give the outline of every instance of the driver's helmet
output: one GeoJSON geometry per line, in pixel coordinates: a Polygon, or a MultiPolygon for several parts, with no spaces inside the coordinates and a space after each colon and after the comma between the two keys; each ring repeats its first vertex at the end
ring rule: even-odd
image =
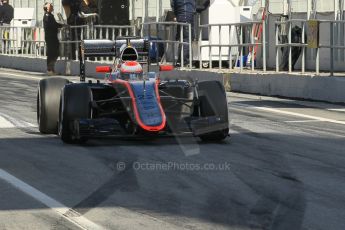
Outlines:
{"type": "Polygon", "coordinates": [[[120,69],[120,78],[124,80],[141,80],[143,77],[143,69],[141,65],[136,61],[127,61],[123,63],[122,62],[120,69]]]}

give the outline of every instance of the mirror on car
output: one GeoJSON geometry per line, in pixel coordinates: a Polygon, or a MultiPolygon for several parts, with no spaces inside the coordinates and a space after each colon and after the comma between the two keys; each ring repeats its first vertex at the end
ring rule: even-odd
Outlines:
{"type": "Polygon", "coordinates": [[[174,66],[173,65],[169,65],[165,64],[166,65],[160,65],[159,68],[160,71],[170,71],[174,70],[174,66]]]}
{"type": "Polygon", "coordinates": [[[112,70],[113,69],[109,66],[97,66],[96,68],[96,72],[99,73],[110,73],[112,70]]]}

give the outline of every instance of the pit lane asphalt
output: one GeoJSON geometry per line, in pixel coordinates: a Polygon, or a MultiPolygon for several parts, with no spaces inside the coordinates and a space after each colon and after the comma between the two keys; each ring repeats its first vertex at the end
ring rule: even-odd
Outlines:
{"type": "Polygon", "coordinates": [[[0,77],[0,169],[71,209],[71,213],[60,214],[56,210],[62,207],[49,207],[4,179],[0,179],[0,229],[79,229],[84,227],[70,221],[71,215],[80,216],[105,229],[340,229],[345,229],[345,125],[341,124],[345,119],[344,106],[331,104],[278,99],[239,94],[230,94],[231,138],[221,143],[204,144],[192,138],[164,138],[150,141],[118,139],[93,140],[83,146],[63,144],[57,137],[41,135],[36,128],[36,89],[40,74],[1,70],[0,77]],[[328,118],[329,122],[314,118],[328,118]],[[209,169],[200,169],[206,163],[209,169]]]}

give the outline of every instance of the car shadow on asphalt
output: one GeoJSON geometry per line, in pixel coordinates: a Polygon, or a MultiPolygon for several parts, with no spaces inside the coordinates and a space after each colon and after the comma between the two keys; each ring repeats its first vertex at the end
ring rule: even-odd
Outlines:
{"type": "MultiPolygon", "coordinates": [[[[265,133],[270,139],[260,138],[260,135],[252,135],[244,129],[241,133],[235,133],[231,144],[226,141],[219,144],[200,144],[201,154],[189,158],[177,151],[179,143],[173,138],[164,138],[154,141],[122,140],[106,139],[91,141],[85,146],[66,145],[61,143],[57,137],[35,138],[0,139],[0,146],[4,146],[1,154],[11,158],[0,163],[0,168],[10,168],[15,176],[17,172],[8,163],[13,162],[17,169],[27,169],[26,175],[33,173],[29,178],[41,177],[40,180],[34,182],[23,179],[28,183],[65,204],[82,215],[85,215],[96,208],[104,208],[111,209],[121,208],[145,215],[166,219],[179,227],[192,226],[190,220],[199,221],[204,225],[216,227],[221,225],[225,228],[239,227],[261,229],[301,229],[306,204],[304,184],[294,172],[284,154],[277,154],[277,150],[270,148],[272,140],[282,139],[295,142],[297,137],[265,133]],[[162,163],[172,161],[179,163],[223,163],[228,160],[231,165],[231,171],[197,171],[175,170],[139,171],[132,167],[119,171],[116,167],[117,162],[122,162],[128,165],[132,165],[136,162],[155,162],[162,163]],[[96,170],[101,166],[111,172],[103,176],[101,171],[96,170]],[[91,187],[95,182],[95,178],[99,178],[98,187],[91,187]],[[32,150],[30,154],[23,152],[26,148],[32,150]],[[13,160],[17,157],[23,158],[22,162],[13,160]],[[73,171],[76,175],[70,173],[67,169],[73,171]],[[65,197],[76,197],[71,200],[65,197]],[[46,177],[47,181],[41,181],[46,177]]],[[[298,146],[290,147],[298,150],[298,146]]],[[[25,207],[31,209],[36,207],[25,207]]]]}
{"type": "MultiPolygon", "coordinates": [[[[188,137],[164,137],[156,140],[138,139],[108,138],[91,140],[86,145],[64,145],[57,136],[30,135],[26,138],[0,139],[0,168],[10,171],[28,183],[72,208],[82,215],[86,215],[96,209],[105,208],[109,210],[125,209],[135,213],[166,219],[180,227],[191,226],[190,220],[198,220],[212,229],[221,226],[225,228],[280,229],[303,229],[307,204],[317,208],[321,213],[327,210],[319,202],[325,202],[339,212],[342,203],[337,201],[343,199],[342,181],[344,177],[343,138],[310,133],[308,128],[297,135],[269,132],[254,132],[239,126],[232,125],[233,134],[230,139],[220,143],[204,144],[197,139],[188,137]],[[189,163],[221,163],[228,162],[231,166],[229,171],[144,170],[138,170],[132,167],[135,162],[161,164],[172,162],[180,164],[189,163]],[[187,145],[197,144],[200,149],[200,154],[191,157],[185,156],[180,148],[181,139],[187,145]],[[123,170],[119,170],[117,166],[119,162],[128,166],[123,170]],[[32,178],[41,178],[34,182],[32,178]]],[[[18,206],[7,206],[5,210],[18,210],[18,206]]],[[[318,219],[307,219],[317,224],[318,219]]],[[[23,208],[36,209],[34,205],[23,208]]]]}

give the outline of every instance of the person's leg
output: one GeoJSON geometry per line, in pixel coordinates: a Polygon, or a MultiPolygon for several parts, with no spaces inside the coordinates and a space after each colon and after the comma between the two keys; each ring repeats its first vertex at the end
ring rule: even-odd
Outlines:
{"type": "Polygon", "coordinates": [[[70,30],[71,40],[70,38],[71,44],[71,48],[70,52],[71,52],[69,56],[70,56],[70,59],[75,60],[76,60],[76,45],[75,41],[76,41],[78,37],[77,34],[78,32],[76,28],[71,28],[70,30]]]}
{"type": "MultiPolygon", "coordinates": [[[[183,65],[185,66],[189,61],[189,46],[186,44],[179,44],[178,49],[178,61],[177,61],[182,67],[182,59],[181,61],[182,55],[182,47],[183,49],[183,65]]],[[[182,25],[184,26],[178,26],[177,31],[176,40],[180,42],[181,42],[181,36],[182,36],[182,42],[187,43],[189,42],[189,31],[188,26],[182,25]],[[182,31],[182,35],[181,35],[181,31],[182,31]]],[[[177,15],[177,22],[182,23],[191,23],[190,16],[189,18],[188,14],[180,14],[182,15],[177,15]]]]}
{"type": "Polygon", "coordinates": [[[54,57],[50,56],[47,56],[47,73],[49,74],[53,74],[54,72],[54,66],[55,64],[54,57]]]}
{"type": "Polygon", "coordinates": [[[183,31],[183,43],[184,41],[183,48],[183,60],[184,58],[183,62],[184,66],[188,64],[189,62],[189,45],[184,43],[189,43],[189,30],[187,26],[184,26],[183,31]]]}
{"type": "Polygon", "coordinates": [[[59,55],[59,46],[58,41],[53,40],[49,40],[46,44],[47,44],[47,73],[49,74],[53,74],[55,71],[55,64],[59,55]]]}
{"type": "Polygon", "coordinates": [[[47,72],[48,74],[51,70],[50,69],[50,56],[47,56],[47,61],[46,62],[47,68],[47,72]]]}
{"type": "Polygon", "coordinates": [[[48,73],[52,71],[51,68],[51,64],[50,66],[52,56],[51,53],[52,53],[52,49],[50,40],[46,40],[46,49],[47,61],[46,65],[47,63],[47,73],[48,73]]]}
{"type": "MultiPolygon", "coordinates": [[[[281,59],[279,65],[279,69],[282,70],[287,71],[288,69],[289,63],[288,65],[289,55],[289,48],[284,46],[284,47],[281,48],[282,54],[281,59]]],[[[282,35],[281,38],[281,44],[283,44],[288,43],[288,39],[287,35],[282,35]]]]}
{"type": "MultiPolygon", "coordinates": [[[[178,55],[176,64],[177,66],[181,65],[181,46],[182,48],[181,44],[178,44],[178,49],[177,53],[178,51],[177,55],[177,57],[178,55]]],[[[181,28],[178,24],[176,31],[176,41],[179,41],[180,43],[180,34],[181,36],[180,32],[181,28]]],[[[176,22],[181,22],[179,21],[178,21],[176,22]]],[[[175,55],[175,54],[174,52],[174,57],[175,55]]],[[[180,19],[179,17],[178,19],[180,19]]],[[[173,50],[175,51],[175,49],[173,50]]]]}
{"type": "Polygon", "coordinates": [[[187,15],[186,13],[186,18],[185,22],[191,24],[191,38],[189,32],[190,32],[188,26],[184,26],[183,29],[183,42],[188,44],[184,44],[183,47],[184,65],[185,65],[189,64],[189,60],[193,57],[190,57],[189,51],[190,53],[189,45],[190,39],[193,40],[194,34],[194,17],[192,13],[188,13],[187,15]]]}

